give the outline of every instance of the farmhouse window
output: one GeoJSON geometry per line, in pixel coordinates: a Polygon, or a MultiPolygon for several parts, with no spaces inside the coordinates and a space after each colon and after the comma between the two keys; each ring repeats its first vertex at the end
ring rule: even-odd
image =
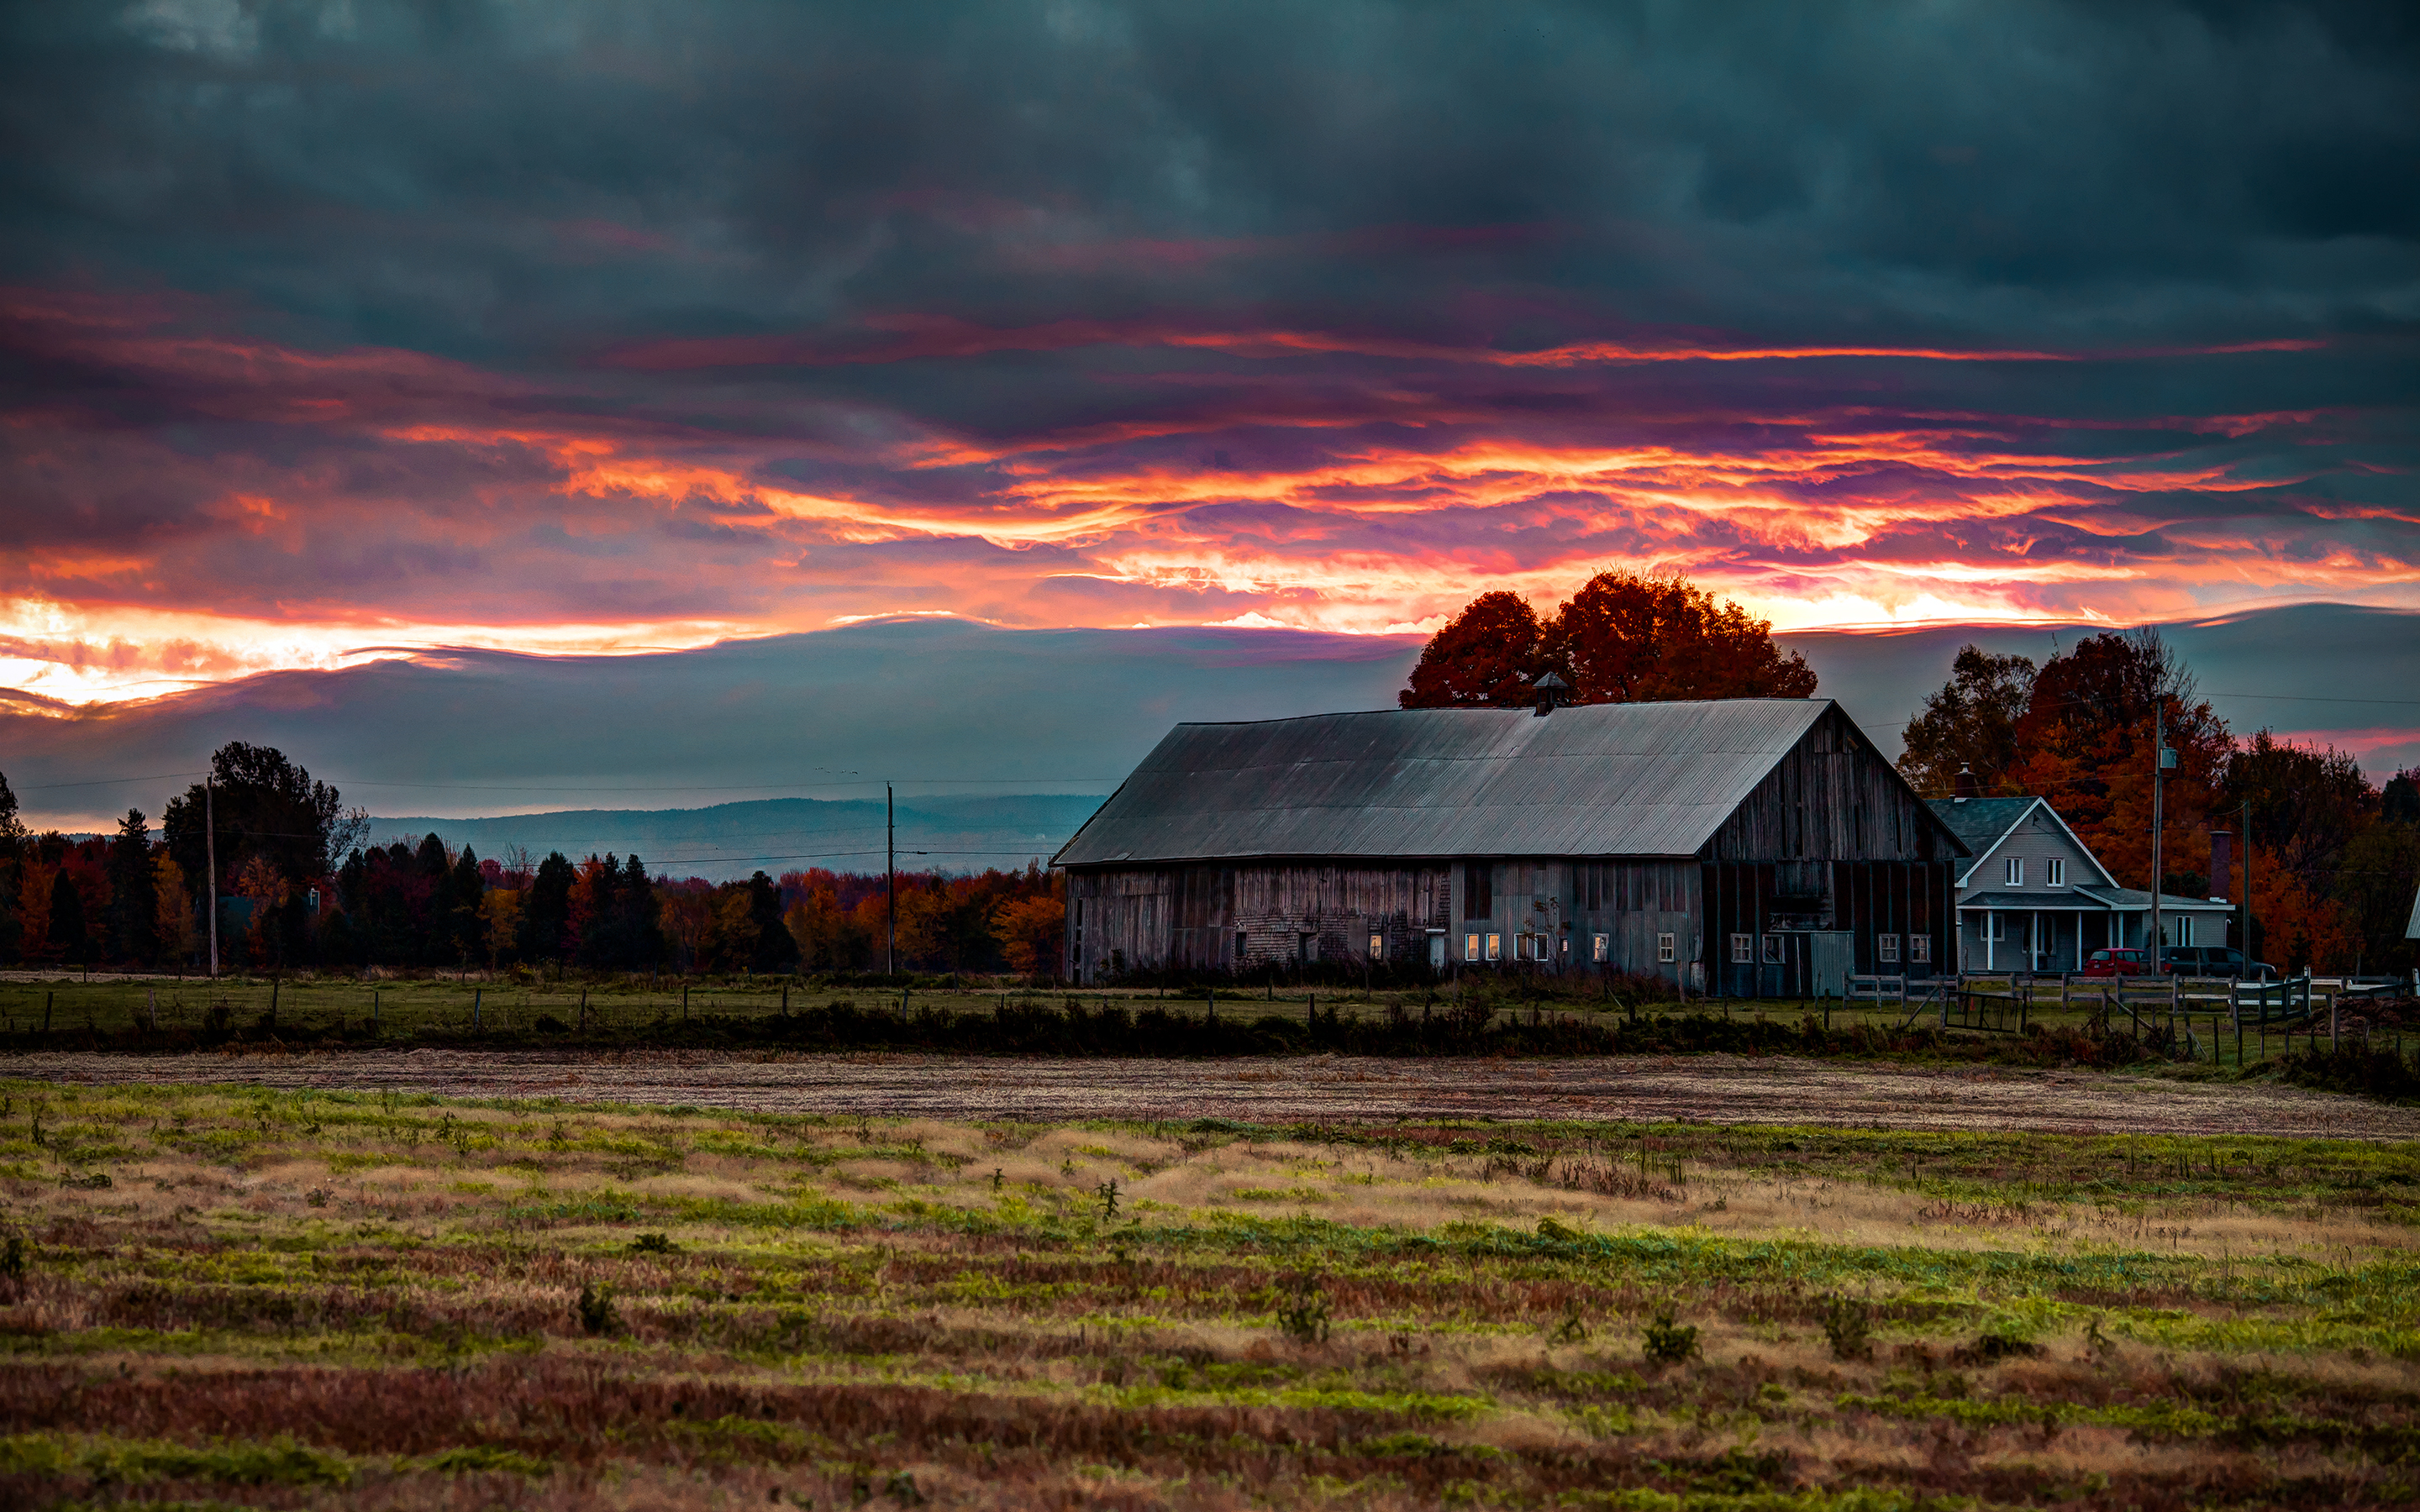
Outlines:
{"type": "Polygon", "coordinates": [[[1601,964],[1609,959],[1609,936],[1605,933],[1594,933],[1592,937],[1591,960],[1601,964]]]}
{"type": "Polygon", "coordinates": [[[1900,958],[1900,936],[1895,933],[1885,933],[1877,936],[1877,950],[1879,961],[1896,964],[1900,958]]]}
{"type": "Polygon", "coordinates": [[[2046,860],[2045,886],[2052,887],[2062,887],[2066,886],[2066,861],[2062,858],[2054,858],[2046,860]]]}
{"type": "Polygon", "coordinates": [[[1752,964],[1754,935],[1743,933],[1734,933],[1730,935],[1730,958],[1732,964],[1752,964]]]}
{"type": "Polygon", "coordinates": [[[2021,887],[2024,885],[2025,877],[2025,865],[2023,857],[2009,857],[2005,860],[2004,877],[2006,886],[2014,887],[2021,887]]]}
{"type": "Polygon", "coordinates": [[[1369,955],[1371,960],[1379,961],[1384,959],[1384,935],[1374,933],[1368,936],[1369,955]]]}
{"type": "Polygon", "coordinates": [[[1676,938],[1674,934],[1667,933],[1657,934],[1657,960],[1662,963],[1673,963],[1676,959],[1676,938]]]}

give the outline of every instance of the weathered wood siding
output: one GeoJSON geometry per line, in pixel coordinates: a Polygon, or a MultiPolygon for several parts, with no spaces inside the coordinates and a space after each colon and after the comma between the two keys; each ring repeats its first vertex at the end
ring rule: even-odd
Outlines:
{"type": "Polygon", "coordinates": [[[1738,808],[1699,855],[1708,862],[1776,862],[1789,860],[1947,860],[1954,855],[1941,823],[1836,708],[1811,729],[1738,808]]]}
{"type": "Polygon", "coordinates": [[[1709,980],[1730,996],[1802,996],[1813,990],[1811,933],[1848,933],[1854,972],[1925,977],[1957,970],[1956,882],[1960,862],[1941,823],[1837,708],[1813,727],[1738,808],[1701,853],[1706,964],[1709,980]]]}
{"type": "Polygon", "coordinates": [[[1255,866],[1201,865],[1078,871],[1069,876],[1069,974],[1087,982],[1127,971],[1171,968],[1198,971],[1244,970],[1272,962],[1371,960],[1371,936],[1379,937],[1379,959],[1391,964],[1429,960],[1429,935],[1448,925],[1449,871],[1444,865],[1373,866],[1308,862],[1255,866]]]}

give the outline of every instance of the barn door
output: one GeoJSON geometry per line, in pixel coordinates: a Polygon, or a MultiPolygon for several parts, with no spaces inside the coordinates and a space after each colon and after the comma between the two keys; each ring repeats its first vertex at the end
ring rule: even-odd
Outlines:
{"type": "Polygon", "coordinates": [[[1843,931],[1814,932],[1808,935],[1813,990],[1816,997],[1844,998],[1846,980],[1854,964],[1854,933],[1843,931]]]}

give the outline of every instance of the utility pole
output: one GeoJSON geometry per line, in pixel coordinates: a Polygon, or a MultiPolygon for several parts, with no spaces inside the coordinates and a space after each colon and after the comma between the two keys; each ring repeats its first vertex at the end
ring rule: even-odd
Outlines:
{"type": "Polygon", "coordinates": [[[2164,807],[2164,778],[2169,755],[2164,739],[2164,696],[2155,696],[2155,764],[2151,842],[2150,937],[2148,943],[2153,973],[2157,976],[2162,970],[2160,952],[2164,943],[2162,906],[2164,807]]]}
{"type": "Polygon", "coordinates": [[[213,792],[210,778],[206,773],[205,781],[206,811],[206,868],[209,872],[209,975],[214,980],[218,968],[218,915],[215,872],[215,835],[213,792]]]}
{"type": "Polygon", "coordinates": [[[2249,931],[2251,920],[2249,903],[2251,881],[2250,802],[2242,802],[2238,841],[2239,862],[2237,910],[2237,943],[2247,970],[2253,959],[2249,931]]]}
{"type": "Polygon", "coordinates": [[[886,879],[887,927],[886,941],[886,974],[895,974],[896,903],[895,899],[895,815],[892,788],[886,783],[886,879]]]}

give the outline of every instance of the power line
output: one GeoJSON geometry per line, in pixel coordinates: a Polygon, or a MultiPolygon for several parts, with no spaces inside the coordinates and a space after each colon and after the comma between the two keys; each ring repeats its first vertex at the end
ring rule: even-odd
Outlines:
{"type": "MultiPolygon", "coordinates": [[[[380,781],[349,778],[340,780],[353,787],[398,788],[437,791],[606,793],[775,791],[883,785],[880,779],[812,783],[783,783],[742,785],[656,785],[612,787],[589,787],[551,784],[411,783],[380,781]]],[[[891,779],[900,784],[944,785],[1015,785],[1020,783],[1115,782],[1122,779],[1095,776],[1075,777],[1035,776],[989,779],[908,778],[891,779]]]]}

